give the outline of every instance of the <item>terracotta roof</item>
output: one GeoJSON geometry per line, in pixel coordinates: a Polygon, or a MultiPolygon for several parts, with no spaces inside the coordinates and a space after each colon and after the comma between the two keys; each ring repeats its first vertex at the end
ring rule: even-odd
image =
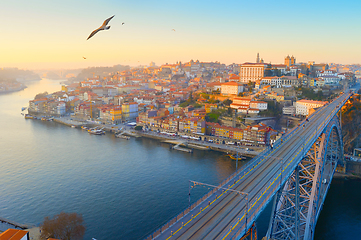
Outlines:
{"type": "Polygon", "coordinates": [[[0,234],[0,240],[18,240],[22,239],[26,234],[27,236],[28,231],[23,230],[11,229],[7,229],[6,231],[0,234]]]}
{"type": "Polygon", "coordinates": [[[237,82],[231,81],[229,82],[224,83],[220,84],[223,86],[225,85],[236,86],[241,86],[241,84],[237,82]]]}
{"type": "Polygon", "coordinates": [[[324,101],[319,101],[309,100],[303,99],[296,102],[304,103],[319,104],[325,104],[328,102],[324,101]]]}

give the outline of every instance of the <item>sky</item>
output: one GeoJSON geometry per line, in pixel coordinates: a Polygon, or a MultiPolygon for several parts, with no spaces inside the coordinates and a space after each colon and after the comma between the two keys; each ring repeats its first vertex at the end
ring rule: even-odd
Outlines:
{"type": "Polygon", "coordinates": [[[217,61],[225,64],[251,62],[255,62],[257,53],[267,62],[282,63],[287,55],[295,56],[297,62],[307,62],[352,64],[361,63],[361,33],[360,29],[361,17],[361,1],[309,0],[298,1],[268,0],[249,1],[239,0],[209,1],[199,0],[168,1],[158,0],[151,1],[139,0],[124,1],[120,0],[2,0],[0,11],[0,67],[17,67],[23,69],[43,69],[82,68],[98,66],[112,66],[118,64],[135,66],[146,65],[153,61],[158,65],[180,61],[187,62],[192,59],[206,62],[217,61]],[[90,39],[86,40],[90,33],[112,15],[116,15],[110,22],[111,29],[99,32],[90,39]]]}

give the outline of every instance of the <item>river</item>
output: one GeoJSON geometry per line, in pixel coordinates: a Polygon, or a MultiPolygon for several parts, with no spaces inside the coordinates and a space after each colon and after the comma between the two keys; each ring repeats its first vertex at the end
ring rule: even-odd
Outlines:
{"type": "MultiPolygon", "coordinates": [[[[26,119],[20,114],[22,107],[28,106],[28,102],[38,93],[59,91],[61,87],[58,81],[43,79],[39,81],[27,83],[28,88],[18,92],[0,95],[0,123],[1,129],[0,142],[1,150],[0,165],[0,216],[18,222],[38,225],[43,221],[45,216],[53,216],[63,211],[83,214],[86,228],[85,239],[141,239],[176,215],[188,206],[188,193],[189,179],[216,185],[236,170],[235,162],[220,153],[196,151],[192,154],[170,150],[168,145],[149,139],[133,139],[129,140],[119,139],[110,134],[103,136],[91,135],[79,129],[74,129],[57,123],[26,119]]],[[[361,182],[357,180],[345,180],[335,179],[332,184],[316,228],[315,239],[354,239],[360,235],[361,219],[360,193],[354,189],[361,189],[361,182]]],[[[267,229],[271,207],[268,206],[257,222],[259,236],[263,237],[267,229]]],[[[192,202],[207,192],[209,188],[198,187],[192,190],[192,202]]]]}

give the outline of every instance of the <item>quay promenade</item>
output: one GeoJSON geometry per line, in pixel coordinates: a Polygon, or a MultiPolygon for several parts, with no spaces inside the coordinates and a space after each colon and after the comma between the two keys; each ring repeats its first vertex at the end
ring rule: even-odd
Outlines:
{"type": "Polygon", "coordinates": [[[189,138],[194,134],[181,133],[182,135],[175,136],[169,135],[165,133],[156,131],[137,131],[133,129],[125,124],[111,125],[113,124],[101,124],[94,121],[89,121],[79,120],[72,117],[57,117],[52,121],[76,128],[79,128],[84,125],[101,128],[107,132],[115,133],[122,132],[126,135],[134,137],[142,137],[156,139],[167,143],[176,145],[182,142],[186,142],[183,146],[200,150],[210,150],[228,153],[233,154],[237,154],[237,153],[241,156],[253,157],[256,156],[265,149],[264,147],[248,146],[240,145],[230,145],[220,143],[229,141],[229,139],[210,136],[201,136],[201,140],[197,140],[189,138]],[[207,137],[210,139],[219,140],[213,142],[207,141],[207,137]],[[184,136],[190,137],[185,140],[184,136]]]}

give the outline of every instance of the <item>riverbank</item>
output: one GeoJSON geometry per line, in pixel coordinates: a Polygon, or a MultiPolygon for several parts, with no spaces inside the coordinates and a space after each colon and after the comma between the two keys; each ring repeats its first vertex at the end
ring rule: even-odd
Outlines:
{"type": "Polygon", "coordinates": [[[108,124],[101,124],[94,121],[89,121],[79,120],[72,117],[58,117],[53,119],[53,121],[61,124],[69,126],[75,128],[80,128],[83,126],[92,127],[96,127],[101,129],[107,132],[113,133],[117,133],[121,132],[125,135],[133,137],[141,137],[159,140],[160,141],[176,145],[180,143],[184,146],[191,149],[195,149],[207,151],[211,150],[225,153],[230,154],[239,154],[240,156],[244,156],[252,158],[256,156],[261,153],[264,149],[259,147],[239,146],[223,144],[214,143],[206,141],[190,139],[185,139],[179,136],[174,136],[156,132],[157,131],[139,131],[133,130],[125,124],[112,125],[108,124]]]}
{"type": "Polygon", "coordinates": [[[343,173],[335,172],[333,178],[342,179],[346,179],[344,180],[351,179],[361,179],[361,176],[359,175],[358,175],[351,173],[343,173]]]}
{"type": "Polygon", "coordinates": [[[22,86],[18,88],[7,90],[0,91],[0,94],[4,94],[16,92],[21,91],[27,88],[27,86],[23,85],[25,86],[22,86]]]}

